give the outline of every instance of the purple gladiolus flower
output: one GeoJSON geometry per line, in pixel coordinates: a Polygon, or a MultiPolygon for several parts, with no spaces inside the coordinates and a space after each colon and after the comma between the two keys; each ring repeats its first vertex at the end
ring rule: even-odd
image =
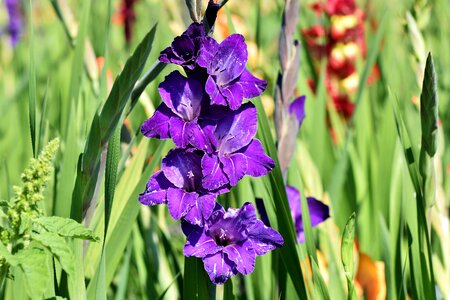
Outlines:
{"type": "Polygon", "coordinates": [[[197,60],[198,65],[205,68],[209,76],[207,80],[205,89],[211,98],[211,104],[228,105],[233,110],[238,109],[241,105],[244,98],[251,98],[259,96],[265,89],[267,85],[266,81],[254,77],[245,67],[248,57],[247,47],[243,36],[239,34],[232,34],[219,44],[213,39],[209,37],[205,38],[197,60]]]}
{"type": "Polygon", "coordinates": [[[11,39],[11,43],[13,47],[17,44],[20,39],[20,37],[22,33],[22,15],[20,9],[20,1],[16,0],[5,0],[5,6],[6,6],[9,18],[9,23],[7,27],[7,30],[9,34],[11,39]]]}
{"type": "Polygon", "coordinates": [[[176,145],[181,148],[185,148],[190,144],[200,150],[210,150],[206,137],[198,123],[202,109],[206,109],[209,105],[208,101],[205,97],[201,80],[193,73],[187,78],[181,75],[178,71],[174,71],[166,77],[164,82],[159,85],[159,91],[163,102],[156,110],[153,116],[146,121],[141,127],[141,131],[146,137],[163,139],[171,137],[176,145]]]}
{"type": "Polygon", "coordinates": [[[151,206],[159,204],[167,204],[171,215],[175,220],[183,219],[192,224],[203,226],[203,221],[211,215],[215,204],[215,200],[218,194],[230,191],[227,187],[214,191],[207,191],[202,186],[201,154],[194,150],[172,149],[162,161],[162,170],[157,172],[152,176],[147,184],[146,191],[139,196],[139,201],[143,204],[151,206]]]}
{"type": "MultiPolygon", "coordinates": [[[[299,191],[293,187],[289,186],[286,186],[286,190],[291,212],[295,225],[297,235],[299,243],[303,243],[305,239],[302,220],[301,204],[301,200],[299,191]]],[[[312,197],[307,197],[307,202],[309,210],[311,225],[314,227],[321,223],[329,217],[329,210],[328,206],[319,201],[312,197]]]]}
{"type": "Polygon", "coordinates": [[[257,130],[257,112],[255,106],[251,103],[246,103],[237,110],[228,112],[223,118],[212,124],[204,125],[203,129],[209,140],[214,151],[211,153],[206,153],[202,159],[203,179],[202,185],[209,190],[214,190],[226,184],[233,186],[237,185],[238,181],[245,175],[249,175],[255,177],[266,175],[274,166],[274,162],[270,157],[266,155],[260,141],[254,138],[257,130]]]}
{"type": "Polygon", "coordinates": [[[303,95],[295,99],[289,106],[289,112],[290,114],[295,116],[295,117],[298,122],[298,127],[300,127],[306,115],[305,110],[305,106],[306,96],[303,95]]]}
{"type": "Polygon", "coordinates": [[[175,38],[170,47],[168,47],[161,52],[159,59],[162,62],[167,63],[171,63],[179,65],[184,67],[192,71],[196,66],[197,57],[204,40],[206,36],[204,25],[199,23],[192,23],[188,28],[182,35],[175,38]]]}
{"type": "Polygon", "coordinates": [[[254,206],[250,203],[246,203],[239,209],[233,209],[231,208],[226,211],[217,203],[209,219],[205,221],[204,228],[183,223],[183,230],[188,239],[184,249],[185,256],[194,256],[202,259],[204,263],[204,267],[213,283],[218,284],[223,284],[232,276],[237,274],[238,272],[245,275],[253,272],[257,255],[262,255],[281,246],[284,242],[282,236],[275,230],[264,225],[263,222],[257,219],[254,206]]]}

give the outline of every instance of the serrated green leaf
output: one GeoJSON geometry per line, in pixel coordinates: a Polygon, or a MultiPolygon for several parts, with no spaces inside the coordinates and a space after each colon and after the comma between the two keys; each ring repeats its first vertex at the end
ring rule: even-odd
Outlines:
{"type": "Polygon", "coordinates": [[[16,253],[14,256],[19,262],[18,266],[22,272],[25,280],[25,289],[28,295],[32,299],[42,299],[44,293],[50,280],[50,274],[49,266],[47,261],[49,257],[48,253],[43,249],[31,246],[16,253]]]}
{"type": "Polygon", "coordinates": [[[64,238],[57,234],[52,232],[44,232],[37,234],[33,233],[31,237],[34,240],[40,242],[44,246],[49,249],[49,250],[57,259],[60,263],[62,267],[69,275],[73,275],[74,269],[74,256],[72,251],[67,242],[64,238]]]}
{"type": "Polygon", "coordinates": [[[42,226],[49,232],[57,234],[60,236],[65,237],[75,238],[94,241],[98,241],[100,240],[91,230],[86,228],[81,224],[71,219],[54,216],[48,217],[39,217],[33,221],[42,226]]]}
{"type": "Polygon", "coordinates": [[[16,266],[18,263],[18,261],[15,256],[10,253],[7,249],[4,244],[0,242],[0,257],[5,259],[8,264],[12,266],[16,266]]]}

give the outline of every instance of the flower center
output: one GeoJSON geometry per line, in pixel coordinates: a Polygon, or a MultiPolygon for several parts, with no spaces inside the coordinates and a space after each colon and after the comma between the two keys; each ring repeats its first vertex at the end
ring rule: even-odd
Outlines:
{"type": "Polygon", "coordinates": [[[192,170],[189,170],[187,174],[187,178],[185,186],[186,191],[190,192],[192,191],[196,191],[196,185],[195,176],[192,170]]]}
{"type": "Polygon", "coordinates": [[[218,246],[227,246],[235,243],[234,238],[234,236],[222,228],[220,228],[211,233],[214,240],[218,246]]]}

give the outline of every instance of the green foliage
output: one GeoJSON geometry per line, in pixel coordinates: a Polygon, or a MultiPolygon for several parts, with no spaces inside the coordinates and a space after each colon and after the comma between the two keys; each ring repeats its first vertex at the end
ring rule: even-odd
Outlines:
{"type": "Polygon", "coordinates": [[[43,227],[47,232],[54,233],[62,237],[76,238],[81,239],[95,241],[99,241],[99,238],[90,230],[86,228],[81,224],[71,219],[54,216],[47,217],[45,216],[41,216],[35,220],[35,223],[43,227]]]}
{"type": "Polygon", "coordinates": [[[52,161],[55,156],[59,146],[59,139],[54,139],[45,147],[37,159],[32,158],[29,166],[22,175],[22,186],[15,187],[15,197],[1,208],[6,209],[7,219],[1,234],[2,239],[0,245],[0,284],[3,285],[4,279],[11,272],[17,271],[24,279],[25,289],[28,296],[33,299],[41,299],[51,279],[52,272],[49,263],[52,256],[58,260],[61,266],[69,276],[73,274],[75,269],[73,252],[65,237],[99,240],[92,232],[73,220],[59,217],[44,217],[39,202],[44,200],[43,193],[53,170],[52,161]]]}
{"type": "Polygon", "coordinates": [[[356,293],[355,288],[353,283],[353,279],[355,270],[355,259],[353,251],[354,247],[355,227],[355,212],[349,218],[343,232],[341,246],[341,259],[347,281],[348,289],[348,299],[356,299],[356,293]]]}

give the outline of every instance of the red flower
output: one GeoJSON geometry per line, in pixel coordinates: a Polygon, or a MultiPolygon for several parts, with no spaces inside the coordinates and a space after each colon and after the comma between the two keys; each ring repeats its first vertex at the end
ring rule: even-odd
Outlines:
{"type": "MultiPolygon", "coordinates": [[[[314,25],[303,30],[302,33],[306,40],[307,47],[311,54],[313,59],[317,62],[317,69],[319,70],[320,62],[323,58],[327,60],[326,73],[326,86],[328,94],[333,101],[338,112],[344,117],[348,119],[353,112],[354,106],[350,99],[350,95],[354,93],[357,89],[359,81],[359,77],[356,71],[356,60],[358,56],[366,57],[366,47],[364,33],[364,12],[357,7],[355,0],[328,0],[328,1],[315,3],[310,7],[319,15],[324,13],[329,20],[329,27],[325,27],[321,25],[314,25]]],[[[317,84],[311,80],[308,83],[314,92],[317,84]]],[[[372,81],[377,78],[376,68],[372,81]]]]}

